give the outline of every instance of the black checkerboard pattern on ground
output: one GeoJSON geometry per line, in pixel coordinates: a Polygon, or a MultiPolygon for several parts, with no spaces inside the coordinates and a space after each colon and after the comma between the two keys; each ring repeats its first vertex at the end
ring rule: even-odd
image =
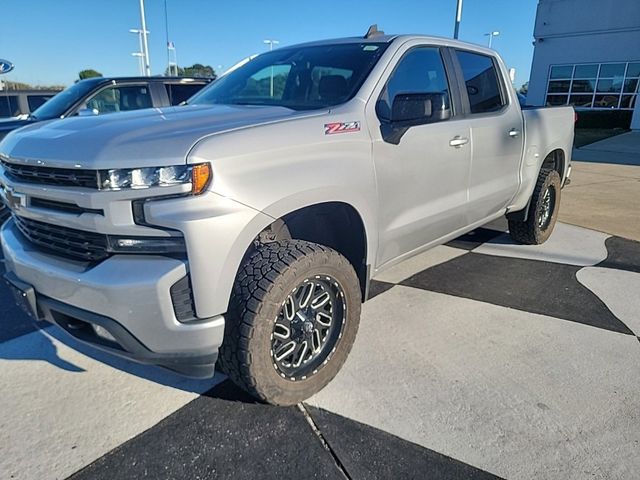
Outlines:
{"type": "MultiPolygon", "coordinates": [[[[89,458],[70,477],[75,479],[156,478],[345,478],[360,479],[393,478],[473,479],[498,478],[490,469],[477,467],[365,424],[309,404],[288,408],[279,408],[257,403],[225,380],[97,459],[89,458]]],[[[501,231],[483,228],[450,242],[446,248],[456,249],[455,256],[409,275],[397,281],[375,280],[371,283],[370,296],[381,301],[397,288],[409,288],[463,298],[554,318],[559,322],[571,322],[627,336],[638,335],[638,329],[615,314],[608,304],[579,280],[579,272],[586,267],[640,273],[640,243],[611,236],[602,242],[607,256],[592,266],[565,264],[552,257],[550,261],[512,256],[487,255],[476,251],[480,246],[502,241],[501,231]]],[[[7,291],[0,287],[0,303],[3,313],[0,319],[0,347],[39,329],[12,307],[7,291]]],[[[13,472],[9,478],[21,478],[19,465],[11,465],[13,472]]],[[[11,442],[12,432],[4,431],[2,436],[11,442]]],[[[49,478],[59,478],[54,466],[49,478]]],[[[84,349],[83,353],[93,357],[92,349],[84,349]]],[[[117,416],[111,420],[116,429],[119,420],[117,416]]],[[[37,415],[49,415],[53,412],[41,411],[37,415]]],[[[56,457],[48,459],[55,465],[56,457]]],[[[105,393],[111,387],[104,384],[105,393]]]]}

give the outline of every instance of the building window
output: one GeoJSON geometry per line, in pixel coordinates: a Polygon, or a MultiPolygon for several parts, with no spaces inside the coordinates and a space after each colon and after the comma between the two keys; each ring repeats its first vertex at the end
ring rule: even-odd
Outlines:
{"type": "Polygon", "coordinates": [[[640,62],[631,62],[627,63],[617,63],[558,65],[551,66],[547,85],[546,104],[551,106],[564,105],[572,105],[576,108],[611,109],[633,109],[640,94],[640,62]]]}

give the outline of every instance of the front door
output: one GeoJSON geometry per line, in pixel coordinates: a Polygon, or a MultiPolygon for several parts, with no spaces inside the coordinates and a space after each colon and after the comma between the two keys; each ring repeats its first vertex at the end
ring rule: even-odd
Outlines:
{"type": "Polygon", "coordinates": [[[389,125],[395,98],[403,94],[424,94],[426,98],[441,98],[449,110],[448,115],[425,124],[410,126],[399,140],[386,138],[379,128],[373,132],[373,155],[378,185],[379,239],[377,266],[381,266],[467,225],[467,200],[470,160],[470,138],[467,122],[456,115],[456,107],[443,59],[443,52],[437,47],[418,45],[412,47],[408,46],[389,77],[378,99],[376,111],[379,126],[389,125]]]}

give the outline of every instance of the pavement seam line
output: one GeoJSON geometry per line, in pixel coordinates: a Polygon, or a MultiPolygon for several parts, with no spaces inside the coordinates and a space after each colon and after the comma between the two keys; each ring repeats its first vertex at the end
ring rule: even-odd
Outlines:
{"type": "Polygon", "coordinates": [[[331,447],[325,438],[303,403],[298,403],[297,406],[300,411],[303,415],[314,433],[322,445],[329,453],[332,457],[337,468],[344,477],[348,480],[352,480],[352,477],[348,473],[345,467],[335,451],[331,447]]]}

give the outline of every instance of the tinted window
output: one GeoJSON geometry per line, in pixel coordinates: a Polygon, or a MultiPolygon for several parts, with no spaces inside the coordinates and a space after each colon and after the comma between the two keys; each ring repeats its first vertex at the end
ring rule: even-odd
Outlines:
{"type": "Polygon", "coordinates": [[[171,105],[178,105],[188,99],[195,94],[205,86],[204,84],[165,84],[165,85],[169,99],[171,105]]]}
{"type": "Polygon", "coordinates": [[[79,101],[92,90],[98,86],[103,80],[99,78],[94,78],[80,81],[57,94],[35,111],[31,115],[40,120],[58,118],[66,113],[75,103],[79,101]]]}
{"type": "Polygon", "coordinates": [[[190,104],[265,105],[274,105],[297,109],[324,108],[346,102],[356,94],[365,79],[388,45],[383,43],[366,43],[360,43],[295,47],[279,49],[262,54],[218,79],[207,88],[190,99],[190,104]]]}
{"type": "Polygon", "coordinates": [[[491,57],[479,54],[463,51],[457,51],[457,56],[461,66],[469,100],[471,113],[482,113],[493,112],[501,109],[504,105],[502,98],[499,79],[496,68],[491,57]]]}
{"type": "Polygon", "coordinates": [[[149,87],[145,86],[113,86],[100,91],[89,100],[87,102],[85,107],[97,110],[100,114],[113,113],[153,107],[149,87]]]}
{"type": "Polygon", "coordinates": [[[7,95],[3,96],[0,96],[0,117],[10,117],[19,115],[21,113],[19,109],[18,100],[18,96],[14,95],[7,95]]]}
{"type": "Polygon", "coordinates": [[[448,87],[443,63],[439,52],[437,48],[418,48],[409,52],[399,63],[387,84],[387,91],[391,102],[398,93],[445,93],[448,97],[448,87]]]}
{"type": "Polygon", "coordinates": [[[54,96],[52,95],[27,95],[27,99],[29,111],[32,112],[44,104],[44,103],[54,96]]]}
{"type": "Polygon", "coordinates": [[[285,92],[286,83],[291,70],[291,65],[277,65],[264,68],[249,77],[245,85],[237,93],[237,98],[241,100],[249,100],[254,99],[263,101],[282,100],[285,92]]]}

